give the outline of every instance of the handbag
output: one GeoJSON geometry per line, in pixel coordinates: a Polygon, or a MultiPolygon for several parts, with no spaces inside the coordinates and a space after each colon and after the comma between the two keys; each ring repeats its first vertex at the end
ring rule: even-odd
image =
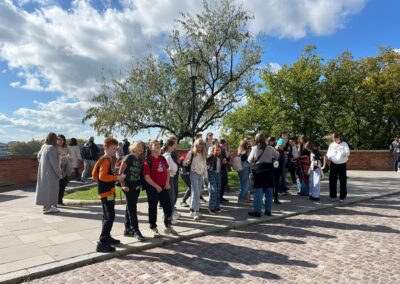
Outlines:
{"type": "Polygon", "coordinates": [[[258,173],[257,172],[256,164],[258,161],[262,156],[266,148],[267,147],[265,147],[259,157],[253,162],[251,172],[250,178],[254,180],[254,175],[258,173]]]}
{"type": "Polygon", "coordinates": [[[230,164],[233,170],[238,171],[238,172],[243,170],[243,167],[241,159],[239,156],[236,156],[231,159],[230,164]]]}

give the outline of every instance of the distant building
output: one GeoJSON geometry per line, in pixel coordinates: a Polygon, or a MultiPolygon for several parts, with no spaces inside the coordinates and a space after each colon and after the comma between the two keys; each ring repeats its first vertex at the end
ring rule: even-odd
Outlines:
{"type": "Polygon", "coordinates": [[[6,156],[10,155],[8,145],[7,143],[1,143],[0,141],[0,156],[6,156]]]}

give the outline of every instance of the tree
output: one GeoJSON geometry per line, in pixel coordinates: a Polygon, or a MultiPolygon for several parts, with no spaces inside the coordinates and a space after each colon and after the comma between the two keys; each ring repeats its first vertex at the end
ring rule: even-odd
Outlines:
{"type": "Polygon", "coordinates": [[[9,146],[10,153],[13,155],[32,155],[37,154],[43,144],[42,141],[32,139],[31,141],[27,142],[16,141],[9,146]]]}
{"type": "Polygon", "coordinates": [[[201,71],[198,77],[195,102],[195,132],[202,132],[219,121],[228,112],[233,109],[235,103],[241,100],[245,93],[244,89],[252,84],[252,80],[255,70],[255,66],[259,63],[262,50],[259,40],[247,30],[246,25],[252,18],[248,12],[244,11],[242,6],[228,0],[221,1],[203,1],[203,11],[195,16],[182,13],[180,19],[176,21],[182,29],[172,31],[169,42],[163,55],[157,58],[152,55],[139,59],[124,80],[113,80],[113,84],[109,85],[104,83],[101,92],[92,99],[96,106],[89,109],[83,121],[91,120],[91,125],[100,133],[119,131],[125,135],[133,135],[142,130],[156,128],[174,135],[179,139],[190,137],[192,132],[191,117],[191,99],[190,80],[184,66],[189,62],[192,57],[201,63],[201,71]]]}

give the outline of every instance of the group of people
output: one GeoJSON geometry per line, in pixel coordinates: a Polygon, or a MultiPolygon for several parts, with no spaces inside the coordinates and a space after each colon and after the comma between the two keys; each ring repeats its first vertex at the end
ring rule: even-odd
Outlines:
{"type": "Polygon", "coordinates": [[[395,140],[391,143],[389,147],[391,152],[393,153],[394,163],[394,171],[399,172],[400,172],[400,137],[398,136],[397,136],[393,139],[395,140]]]}
{"type": "MultiPolygon", "coordinates": [[[[81,177],[82,179],[92,166],[91,174],[98,186],[98,195],[101,201],[103,213],[102,228],[96,250],[100,252],[113,252],[120,241],[111,237],[111,231],[115,217],[115,188],[118,184],[124,193],[126,200],[125,223],[124,235],[133,237],[141,241],[146,241],[139,229],[137,213],[137,202],[142,188],[146,191],[148,204],[148,221],[154,238],[160,237],[157,225],[157,210],[159,203],[163,210],[164,234],[174,234],[173,225],[179,222],[180,215],[176,207],[178,196],[178,180],[180,175],[188,188],[180,204],[184,207],[189,207],[189,216],[196,221],[202,218],[200,211],[200,202],[202,198],[202,189],[206,188],[209,193],[208,214],[218,214],[221,210],[221,204],[229,201],[223,197],[228,187],[228,172],[231,167],[239,173],[240,189],[237,202],[241,204],[253,202],[253,209],[248,216],[261,217],[263,208],[265,215],[272,215],[272,203],[280,204],[279,195],[288,195],[288,187],[286,179],[288,173],[293,184],[297,187],[299,195],[304,195],[315,201],[319,200],[321,178],[330,160],[330,196],[333,202],[338,198],[336,188],[338,177],[340,181],[340,201],[344,200],[347,194],[346,181],[346,163],[350,153],[348,146],[337,133],[333,134],[333,140],[326,155],[322,156],[318,149],[302,135],[297,141],[289,138],[287,132],[283,131],[278,139],[266,136],[262,133],[257,134],[255,138],[250,137],[241,141],[237,152],[230,152],[226,140],[214,139],[213,134],[208,132],[205,141],[199,133],[195,138],[191,149],[179,156],[176,150],[178,139],[170,136],[161,148],[160,141],[151,140],[147,145],[141,141],[119,143],[115,138],[106,137],[103,144],[105,154],[97,159],[98,147],[94,148],[94,140],[92,136],[84,147],[89,146],[90,157],[82,148],[80,159],[85,161],[85,169],[81,177]],[[190,204],[186,203],[190,196],[190,204]]],[[[36,204],[43,206],[44,214],[58,212],[57,203],[62,205],[62,198],[68,178],[68,159],[75,155],[79,158],[79,151],[72,150],[73,138],[68,149],[64,135],[49,133],[38,155],[39,167],[36,194],[36,204]],[[58,191],[53,190],[58,187],[58,191]]]]}

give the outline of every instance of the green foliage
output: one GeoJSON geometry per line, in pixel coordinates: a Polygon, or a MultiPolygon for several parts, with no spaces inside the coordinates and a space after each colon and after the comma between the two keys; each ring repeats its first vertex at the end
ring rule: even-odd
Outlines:
{"type": "Polygon", "coordinates": [[[12,155],[34,155],[38,153],[43,143],[42,141],[32,139],[31,141],[27,142],[18,141],[13,143],[9,146],[9,150],[12,155]]]}
{"type": "Polygon", "coordinates": [[[389,48],[382,48],[378,56],[354,60],[350,52],[345,52],[338,57],[323,64],[323,59],[316,54],[315,46],[307,46],[299,59],[292,66],[284,65],[281,70],[275,73],[268,68],[262,71],[260,75],[263,81],[263,91],[249,92],[247,104],[226,116],[223,121],[223,132],[228,135],[230,142],[237,142],[238,137],[242,137],[254,132],[262,131],[275,136],[279,135],[282,129],[286,129],[292,136],[305,135],[312,141],[324,149],[330,141],[330,134],[334,132],[340,132],[353,149],[386,149],[388,144],[394,136],[398,134],[400,118],[400,55],[389,48]]]}
{"type": "Polygon", "coordinates": [[[262,50],[260,41],[249,32],[246,25],[252,18],[241,6],[230,0],[216,1],[210,1],[203,2],[203,11],[198,15],[182,14],[177,21],[181,28],[171,32],[169,42],[163,55],[157,58],[152,55],[138,59],[130,71],[128,76],[122,80],[114,80],[111,85],[104,80],[102,91],[91,100],[96,105],[89,109],[83,121],[89,121],[98,133],[119,132],[125,135],[134,135],[145,129],[157,128],[174,135],[180,139],[191,136],[192,130],[191,119],[192,115],[191,104],[191,81],[187,73],[185,65],[194,57],[201,65],[200,73],[196,81],[195,112],[195,132],[201,132],[216,123],[228,112],[233,109],[235,103],[243,97],[245,89],[252,84],[252,79],[255,72],[255,66],[259,63],[262,50]]]}

